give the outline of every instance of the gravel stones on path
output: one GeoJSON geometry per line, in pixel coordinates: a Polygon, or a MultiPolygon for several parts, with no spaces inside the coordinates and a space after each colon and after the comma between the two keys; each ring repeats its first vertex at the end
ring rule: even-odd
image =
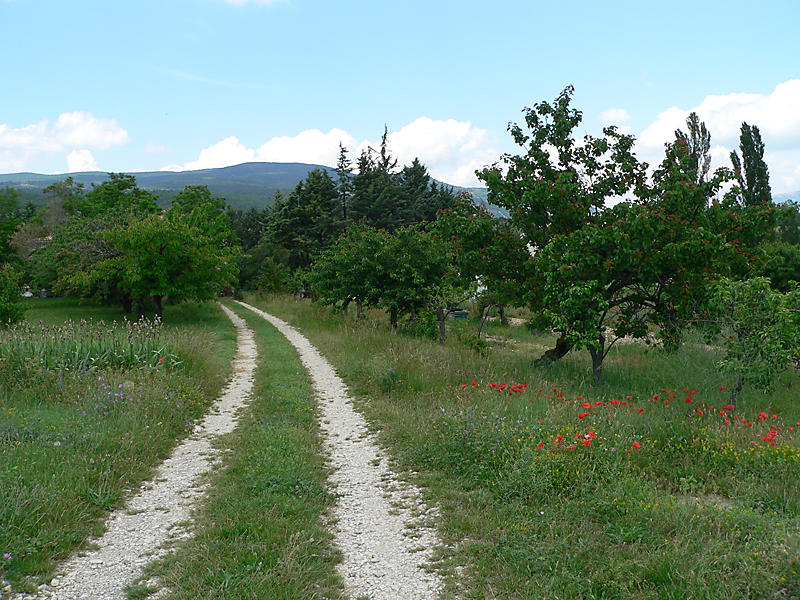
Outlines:
{"type": "Polygon", "coordinates": [[[366,597],[375,600],[434,600],[442,584],[437,574],[423,569],[423,564],[431,561],[431,552],[439,543],[434,530],[424,524],[421,515],[433,516],[434,510],[426,510],[415,486],[399,483],[368,430],[365,418],[354,409],[345,384],[327,361],[305,337],[287,323],[250,305],[238,302],[274,325],[298,351],[300,358],[310,375],[321,406],[321,428],[325,436],[325,443],[334,471],[331,476],[331,483],[337,494],[335,541],[344,557],[339,569],[348,593],[354,598],[366,597]]]}
{"type": "Polygon", "coordinates": [[[223,310],[235,325],[237,333],[237,353],[233,363],[233,377],[201,423],[196,426],[191,434],[159,468],[153,480],[145,483],[125,507],[112,513],[106,524],[107,532],[96,541],[97,549],[76,555],[63,564],[49,585],[42,585],[37,594],[21,594],[14,597],[18,600],[37,599],[68,600],[119,600],[124,598],[124,588],[139,576],[145,564],[165,552],[162,548],[164,542],[186,532],[178,526],[189,519],[192,507],[208,486],[204,477],[218,457],[219,451],[211,446],[216,437],[230,432],[236,427],[236,412],[245,405],[252,391],[257,352],[253,334],[242,319],[223,306],[223,310]]]}

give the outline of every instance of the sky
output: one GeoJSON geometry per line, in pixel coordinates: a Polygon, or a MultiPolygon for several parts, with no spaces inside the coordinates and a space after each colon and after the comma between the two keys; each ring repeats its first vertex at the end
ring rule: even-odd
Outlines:
{"type": "Polygon", "coordinates": [[[610,123],[637,137],[636,153],[652,165],[662,160],[663,148],[694,109],[711,130],[713,166],[729,166],[729,151],[737,147],[741,121],[760,127],[774,193],[800,190],[800,4],[799,0],[645,2],[641,0],[573,0],[569,2],[526,0],[405,0],[401,2],[330,0],[0,0],[0,173],[39,172],[178,170],[225,166],[250,161],[301,162],[334,166],[340,141],[356,156],[367,145],[375,146],[388,127],[390,151],[405,165],[418,156],[436,178],[454,185],[480,185],[473,171],[517,151],[507,131],[508,122],[522,122],[522,108],[553,99],[568,85],[574,85],[573,106],[584,113],[578,134],[598,135],[610,123]]]}

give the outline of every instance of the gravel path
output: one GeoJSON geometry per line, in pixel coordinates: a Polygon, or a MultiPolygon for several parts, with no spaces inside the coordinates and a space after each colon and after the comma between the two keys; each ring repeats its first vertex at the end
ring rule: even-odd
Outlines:
{"type": "Polygon", "coordinates": [[[339,569],[348,593],[354,598],[413,600],[432,600],[437,597],[441,584],[437,574],[422,569],[422,564],[430,561],[432,549],[439,543],[433,529],[423,524],[422,518],[435,516],[435,509],[426,510],[417,489],[410,485],[400,483],[388,467],[387,461],[368,432],[363,416],[354,410],[345,385],[328,362],[303,335],[285,322],[248,304],[238,302],[273,324],[296,348],[304,365],[311,375],[313,386],[320,399],[322,414],[321,426],[334,471],[330,479],[339,497],[333,516],[337,519],[336,543],[345,556],[339,569]]]}
{"type": "Polygon", "coordinates": [[[237,332],[237,354],[233,362],[233,377],[202,422],[196,426],[192,433],[159,468],[153,481],[143,483],[138,494],[123,508],[112,513],[106,524],[108,530],[96,543],[99,549],[76,555],[61,566],[58,574],[49,585],[40,586],[38,594],[18,594],[15,599],[89,600],[118,600],[124,598],[123,588],[140,576],[145,563],[164,553],[162,546],[167,540],[186,533],[178,524],[189,520],[192,507],[208,486],[204,477],[218,457],[219,451],[211,446],[215,438],[233,430],[236,425],[236,412],[246,404],[252,390],[257,351],[252,332],[243,320],[223,306],[223,310],[235,325],[237,332]]]}

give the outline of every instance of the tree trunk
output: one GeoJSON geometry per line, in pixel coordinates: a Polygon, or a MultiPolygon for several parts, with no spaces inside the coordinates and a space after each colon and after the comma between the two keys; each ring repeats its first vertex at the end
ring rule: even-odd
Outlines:
{"type": "Polygon", "coordinates": [[[481,305],[480,312],[479,311],[480,316],[480,320],[478,328],[477,335],[478,339],[482,338],[481,337],[483,327],[488,317],[489,312],[493,305],[489,304],[490,305],[481,305]]]}
{"type": "Polygon", "coordinates": [[[507,326],[508,324],[508,320],[505,312],[504,305],[500,304],[502,305],[499,305],[499,312],[500,322],[502,326],[507,326]]]}
{"type": "Polygon", "coordinates": [[[544,366],[562,358],[564,356],[571,350],[572,344],[568,342],[562,334],[558,339],[554,348],[548,350],[538,359],[534,361],[534,366],[544,366]]]}
{"type": "Polygon", "coordinates": [[[135,301],[136,307],[137,317],[137,321],[142,319],[145,315],[144,303],[144,299],[138,296],[135,301]]]}
{"type": "Polygon", "coordinates": [[[154,314],[154,318],[158,320],[162,320],[162,312],[163,314],[162,305],[162,295],[153,295],[152,299],[154,314]]]}
{"type": "Polygon", "coordinates": [[[132,300],[130,296],[126,294],[123,294],[120,299],[120,302],[122,306],[123,310],[126,314],[131,313],[132,309],[132,300]]]}
{"type": "Polygon", "coordinates": [[[411,310],[411,325],[413,331],[416,328],[417,322],[416,307],[412,305],[411,310]]]}
{"type": "Polygon", "coordinates": [[[341,310],[342,310],[342,313],[347,314],[349,305],[351,301],[352,300],[348,299],[343,303],[341,310]]]}
{"type": "Polygon", "coordinates": [[[600,383],[602,375],[602,369],[603,357],[602,352],[598,352],[594,350],[590,350],[592,358],[592,370],[593,380],[595,384],[600,383]]]}
{"type": "Polygon", "coordinates": [[[357,310],[357,314],[356,316],[361,319],[364,315],[363,314],[363,302],[359,300],[359,301],[356,302],[357,310]]]}
{"type": "Polygon", "coordinates": [[[391,308],[390,313],[390,322],[391,326],[395,331],[398,327],[398,309],[396,308],[391,308]]]}
{"type": "Polygon", "coordinates": [[[445,322],[446,314],[443,307],[437,307],[437,315],[439,334],[439,343],[443,345],[445,341],[446,329],[445,322]]]}
{"type": "Polygon", "coordinates": [[[599,344],[599,349],[591,348],[590,349],[592,360],[592,370],[593,380],[595,384],[599,384],[602,377],[602,370],[604,355],[605,338],[601,335],[598,340],[599,344]]]}

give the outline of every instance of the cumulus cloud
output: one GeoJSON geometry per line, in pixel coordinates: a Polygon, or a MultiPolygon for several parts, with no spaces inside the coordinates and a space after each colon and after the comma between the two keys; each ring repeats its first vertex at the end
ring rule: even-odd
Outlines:
{"type": "Polygon", "coordinates": [[[248,162],[255,160],[256,154],[255,150],[246,147],[234,136],[230,136],[211,146],[202,150],[201,151],[197,160],[189,162],[183,165],[168,165],[160,170],[175,171],[192,170],[223,167],[248,162]]]}
{"type": "Polygon", "coordinates": [[[347,148],[354,148],[359,144],[348,132],[334,127],[326,133],[316,129],[303,131],[295,136],[281,136],[272,138],[262,145],[257,151],[259,159],[268,162],[298,162],[331,166],[335,166],[339,153],[339,143],[343,144],[347,148]]]}
{"type": "MultiPolygon", "coordinates": [[[[387,141],[391,154],[398,159],[400,165],[409,164],[418,157],[428,168],[432,176],[450,184],[466,186],[480,185],[473,172],[496,160],[499,154],[492,146],[489,134],[486,130],[474,127],[471,123],[453,120],[435,120],[425,117],[421,117],[397,131],[389,134],[387,141]]],[[[255,160],[271,162],[297,162],[335,166],[338,156],[340,143],[350,150],[353,161],[367,147],[378,148],[380,141],[358,140],[345,130],[334,128],[326,133],[316,129],[303,131],[293,136],[274,136],[256,149],[247,148],[233,135],[201,151],[197,160],[181,165],[169,165],[162,170],[187,170],[228,166],[255,160]]]]}
{"type": "Polygon", "coordinates": [[[630,121],[631,118],[627,110],[623,108],[611,108],[600,113],[599,118],[602,125],[607,126],[613,125],[620,126],[630,121]]]}
{"type": "Polygon", "coordinates": [[[679,128],[686,130],[686,119],[691,112],[696,112],[709,129],[713,144],[719,147],[716,152],[712,151],[712,167],[730,165],[727,159],[730,149],[738,148],[741,123],[746,122],[759,128],[767,151],[765,158],[769,167],[773,190],[777,193],[796,189],[800,182],[797,171],[800,160],[800,78],[779,83],[770,95],[747,93],[734,93],[722,95],[709,95],[696,107],[685,109],[673,106],[660,113],[655,121],[645,128],[638,137],[637,150],[642,157],[652,163],[659,162],[663,156],[664,143],[674,140],[674,131],[679,128]]]}
{"type": "Polygon", "coordinates": [[[46,119],[33,124],[15,128],[7,124],[0,124],[0,171],[16,171],[24,169],[30,162],[44,154],[52,154],[69,150],[103,150],[127,144],[130,139],[126,130],[120,127],[114,119],[97,118],[89,112],[76,111],[63,113],[52,123],[46,119]]]}
{"type": "Polygon", "coordinates": [[[75,172],[98,171],[100,170],[91,152],[87,149],[82,149],[80,150],[74,150],[69,153],[67,157],[68,172],[74,173],[75,172]]]}

